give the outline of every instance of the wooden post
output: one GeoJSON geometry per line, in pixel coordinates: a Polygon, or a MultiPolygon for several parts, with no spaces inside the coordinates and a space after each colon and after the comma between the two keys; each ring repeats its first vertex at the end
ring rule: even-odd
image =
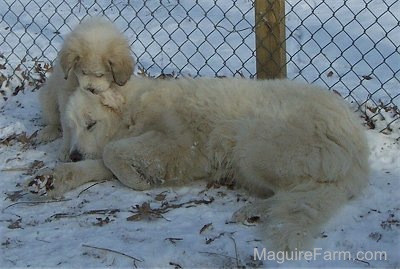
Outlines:
{"type": "Polygon", "coordinates": [[[256,61],[257,79],[285,78],[287,74],[286,69],[285,22],[285,0],[255,0],[255,23],[256,45],[256,61]]]}

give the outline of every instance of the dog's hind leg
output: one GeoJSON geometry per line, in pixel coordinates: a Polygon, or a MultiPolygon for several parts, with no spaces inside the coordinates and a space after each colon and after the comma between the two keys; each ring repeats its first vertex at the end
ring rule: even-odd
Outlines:
{"type": "Polygon", "coordinates": [[[269,187],[276,194],[270,198],[244,208],[234,215],[234,220],[242,220],[252,214],[258,214],[266,224],[262,226],[267,240],[272,240],[276,249],[282,250],[306,249],[321,225],[329,219],[348,199],[356,195],[368,184],[368,149],[361,133],[351,125],[348,129],[354,131],[347,134],[347,129],[332,129],[317,125],[319,129],[307,127],[308,122],[303,122],[300,126],[286,124],[270,120],[269,125],[275,128],[262,129],[264,125],[260,122],[247,122],[246,132],[239,133],[233,157],[233,162],[238,172],[238,181],[250,191],[261,186],[269,187]]]}

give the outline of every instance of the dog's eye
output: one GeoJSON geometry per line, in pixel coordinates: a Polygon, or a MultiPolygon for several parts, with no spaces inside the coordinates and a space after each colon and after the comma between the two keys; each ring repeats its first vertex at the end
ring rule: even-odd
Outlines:
{"type": "Polygon", "coordinates": [[[103,77],[104,74],[100,73],[98,73],[97,72],[96,77],[101,78],[99,77],[103,77]]]}
{"type": "Polygon", "coordinates": [[[97,121],[93,121],[95,120],[88,122],[86,128],[88,131],[91,131],[94,127],[96,125],[97,121]]]}

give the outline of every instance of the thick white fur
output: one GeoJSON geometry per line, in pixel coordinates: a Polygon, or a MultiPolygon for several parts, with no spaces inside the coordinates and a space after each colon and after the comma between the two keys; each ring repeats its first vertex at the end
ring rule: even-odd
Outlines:
{"type": "Polygon", "coordinates": [[[256,81],[241,79],[206,79],[153,80],[142,78],[132,78],[110,101],[107,96],[95,95],[83,90],[76,91],[69,101],[66,116],[68,126],[73,130],[71,149],[79,151],[88,159],[80,162],[63,164],[55,169],[55,194],[59,195],[88,181],[106,179],[114,175],[125,185],[136,190],[145,190],[156,186],[182,184],[193,179],[232,179],[252,193],[274,193],[274,195],[242,209],[234,214],[234,220],[241,221],[253,215],[259,215],[264,223],[263,230],[267,240],[271,241],[276,249],[303,249],[308,247],[319,226],[330,218],[341,205],[356,195],[368,184],[368,147],[359,121],[341,98],[332,93],[315,86],[284,80],[256,81]],[[87,130],[88,124],[96,121],[95,125],[87,130]]]}
{"type": "Polygon", "coordinates": [[[46,126],[39,133],[37,137],[37,142],[46,142],[56,139],[60,134],[59,129],[61,125],[63,131],[64,141],[60,154],[60,160],[69,160],[69,131],[64,123],[64,113],[66,104],[70,95],[75,91],[77,87],[97,93],[105,91],[109,89],[117,89],[120,85],[124,85],[131,75],[134,67],[134,61],[130,53],[130,47],[127,40],[113,24],[105,19],[98,17],[92,17],[78,25],[66,38],[55,62],[53,74],[49,78],[39,93],[39,97],[42,110],[42,117],[46,126]]]}

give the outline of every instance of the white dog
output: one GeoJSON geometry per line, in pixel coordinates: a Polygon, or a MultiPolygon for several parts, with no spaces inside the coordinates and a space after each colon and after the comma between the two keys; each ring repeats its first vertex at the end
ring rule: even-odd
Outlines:
{"type": "Polygon", "coordinates": [[[47,142],[55,139],[60,135],[59,128],[61,123],[64,138],[60,156],[60,160],[78,160],[80,156],[70,155],[69,150],[69,131],[64,122],[64,116],[65,106],[69,97],[75,90],[78,86],[83,89],[90,91],[94,93],[98,93],[124,85],[132,74],[134,65],[134,61],[131,55],[128,41],[111,22],[99,17],[93,17],[80,24],[66,37],[55,64],[53,73],[49,78],[44,86],[40,91],[40,99],[43,121],[47,126],[40,131],[37,138],[37,142],[47,142]]]}
{"type": "Polygon", "coordinates": [[[328,220],[340,206],[363,189],[368,183],[368,148],[360,122],[341,98],[332,93],[314,86],[283,80],[257,81],[241,79],[206,79],[153,80],[144,78],[132,78],[124,87],[109,96],[121,94],[121,98],[110,100],[106,97],[79,89],[71,97],[67,107],[66,123],[72,131],[71,138],[71,151],[78,151],[85,160],[79,162],[62,164],[45,177],[53,181],[49,195],[59,195],[92,180],[108,179],[114,176],[125,185],[136,190],[144,190],[157,186],[182,184],[193,179],[214,179],[230,178],[251,192],[274,192],[273,196],[246,207],[234,214],[234,219],[242,221],[251,216],[260,216],[267,240],[272,240],[276,249],[301,249],[306,248],[321,224],[328,220]]]}

